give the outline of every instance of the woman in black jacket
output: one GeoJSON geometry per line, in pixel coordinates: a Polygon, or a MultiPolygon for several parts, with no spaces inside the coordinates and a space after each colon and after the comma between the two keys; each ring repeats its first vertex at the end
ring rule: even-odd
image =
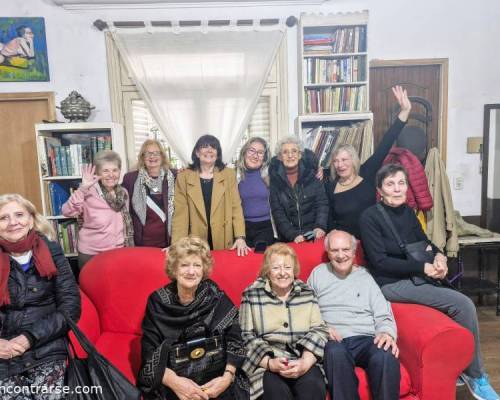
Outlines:
{"type": "Polygon", "coordinates": [[[328,212],[328,202],[323,184],[315,176],[318,168],[318,164],[313,153],[309,150],[304,150],[301,142],[294,136],[289,136],[280,141],[277,147],[276,156],[272,158],[269,168],[270,184],[270,199],[272,215],[281,241],[298,243],[306,240],[304,234],[313,231],[315,240],[324,237],[327,228],[328,212]]]}
{"type": "MultiPolygon", "coordinates": [[[[36,210],[33,204],[18,194],[6,194],[0,196],[0,388],[13,391],[17,388],[34,386],[39,388],[45,386],[60,389],[51,393],[51,399],[64,398],[60,391],[64,383],[64,377],[67,349],[65,338],[68,330],[65,320],[64,313],[77,322],[80,315],[80,294],[72,272],[59,244],[53,241],[55,234],[51,226],[36,210]]],[[[15,399],[41,399],[40,395],[24,393],[15,399]]]]}

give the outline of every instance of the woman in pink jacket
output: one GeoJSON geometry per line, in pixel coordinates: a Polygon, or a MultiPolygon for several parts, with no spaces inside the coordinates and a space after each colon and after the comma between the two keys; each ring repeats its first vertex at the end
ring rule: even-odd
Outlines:
{"type": "Polygon", "coordinates": [[[82,182],[78,190],[74,192],[62,208],[63,215],[70,217],[77,217],[79,221],[78,244],[78,259],[80,270],[86,262],[96,254],[109,250],[126,246],[133,246],[133,230],[131,218],[129,212],[129,199],[127,191],[118,183],[120,178],[121,164],[120,156],[115,151],[105,150],[95,154],[93,165],[84,165],[82,173],[82,182]]]}

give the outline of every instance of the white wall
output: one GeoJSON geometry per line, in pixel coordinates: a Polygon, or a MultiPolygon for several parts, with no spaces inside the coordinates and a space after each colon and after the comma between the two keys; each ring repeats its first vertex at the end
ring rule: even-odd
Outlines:
{"type": "MultiPolygon", "coordinates": [[[[254,18],[299,16],[301,12],[322,12],[353,11],[365,9],[370,10],[369,43],[370,58],[387,59],[449,58],[448,130],[447,163],[451,183],[457,177],[464,177],[463,191],[453,191],[455,206],[463,215],[479,215],[481,180],[478,154],[466,154],[466,137],[481,136],[484,103],[500,103],[500,88],[498,76],[500,69],[500,23],[500,3],[496,0],[468,1],[436,0],[344,0],[327,2],[320,6],[266,6],[254,7],[137,9],[68,11],[54,5],[48,0],[3,1],[2,16],[45,16],[51,82],[44,83],[0,83],[0,92],[31,91],[55,91],[57,104],[72,90],[77,90],[97,107],[91,119],[98,121],[109,121],[111,117],[103,34],[91,26],[94,19],[127,20],[151,19],[155,20],[192,19],[254,18]]],[[[292,127],[298,108],[297,73],[297,28],[288,29],[289,93],[290,128],[292,127]]]]}

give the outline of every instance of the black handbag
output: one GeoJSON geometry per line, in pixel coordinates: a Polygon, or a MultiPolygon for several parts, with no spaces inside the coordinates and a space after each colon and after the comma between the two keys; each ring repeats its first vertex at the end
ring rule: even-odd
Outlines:
{"type": "MultiPolygon", "coordinates": [[[[68,364],[66,374],[66,384],[71,389],[71,393],[65,398],[72,400],[140,400],[141,394],[139,390],[114,366],[104,357],[100,354],[71,318],[65,316],[66,322],[74,334],[80,345],[87,354],[87,358],[83,359],[79,358],[73,348],[68,353],[68,364]],[[86,392],[90,393],[78,393],[76,392],[86,392]]],[[[71,341],[68,339],[71,346],[71,341]]]]}
{"type": "MultiPolygon", "coordinates": [[[[409,244],[403,242],[394,225],[388,214],[380,203],[377,203],[377,208],[383,216],[384,220],[389,227],[399,246],[402,252],[416,261],[433,264],[435,255],[432,250],[427,250],[429,243],[426,241],[420,241],[409,244]]],[[[409,278],[416,287],[427,283],[437,286],[441,286],[445,285],[445,281],[427,276],[414,275],[409,278]]]]}
{"type": "Polygon", "coordinates": [[[197,326],[187,328],[180,337],[178,342],[171,347],[169,354],[168,366],[179,376],[188,378],[201,385],[223,374],[226,366],[226,343],[223,335],[210,335],[208,328],[204,323],[197,326]]]}

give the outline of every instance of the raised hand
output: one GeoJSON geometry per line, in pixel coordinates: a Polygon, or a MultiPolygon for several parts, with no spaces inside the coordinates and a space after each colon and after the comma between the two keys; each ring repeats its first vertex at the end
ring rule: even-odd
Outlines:
{"type": "Polygon", "coordinates": [[[90,164],[87,164],[82,166],[82,179],[81,188],[85,190],[89,189],[91,187],[96,183],[98,182],[99,178],[100,177],[95,174],[95,166],[94,166],[90,164]]]}
{"type": "Polygon", "coordinates": [[[411,108],[411,103],[408,97],[406,89],[403,89],[401,86],[397,85],[392,87],[392,91],[400,107],[400,112],[398,116],[403,122],[407,121],[411,108]]]}

